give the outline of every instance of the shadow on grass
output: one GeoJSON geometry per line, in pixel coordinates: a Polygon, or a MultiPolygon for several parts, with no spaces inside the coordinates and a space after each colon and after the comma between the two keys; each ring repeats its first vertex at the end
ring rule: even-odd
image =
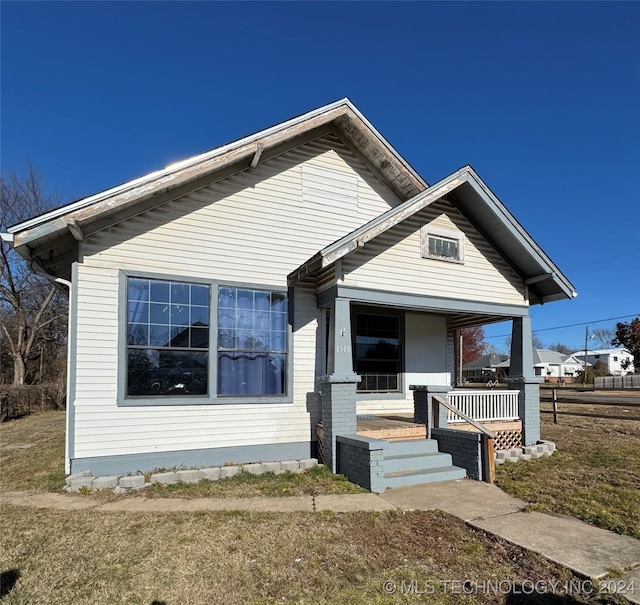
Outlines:
{"type": "Polygon", "coordinates": [[[20,570],[13,568],[8,570],[0,572],[0,599],[3,599],[14,587],[20,577],[20,570]]]}
{"type": "Polygon", "coordinates": [[[567,595],[561,595],[550,593],[541,593],[533,592],[531,595],[526,593],[530,591],[531,586],[516,585],[511,593],[507,594],[505,605],[565,605],[584,604],[585,600],[577,599],[567,595]]]}

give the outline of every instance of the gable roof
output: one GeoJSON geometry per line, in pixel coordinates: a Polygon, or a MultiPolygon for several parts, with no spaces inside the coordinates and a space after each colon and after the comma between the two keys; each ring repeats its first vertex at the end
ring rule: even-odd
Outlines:
{"type": "Polygon", "coordinates": [[[329,266],[441,198],[446,197],[484,237],[524,281],[528,287],[530,304],[538,304],[578,296],[573,285],[480,178],[471,166],[466,166],[447,177],[321,250],[290,275],[291,284],[311,273],[329,266]]]}
{"type": "MultiPolygon", "coordinates": [[[[623,348],[613,348],[609,349],[588,350],[587,355],[617,355],[624,354],[631,355],[627,349],[623,348]]],[[[584,358],[584,350],[574,352],[573,355],[580,355],[584,358]]]]}
{"type": "MultiPolygon", "coordinates": [[[[572,354],[568,355],[563,354],[557,351],[546,349],[533,349],[533,365],[537,366],[549,364],[557,365],[570,364],[583,366],[583,362],[576,360],[572,354]]],[[[502,368],[510,368],[510,357],[502,357],[502,360],[497,363],[491,363],[489,367],[502,368]]],[[[469,364],[468,364],[463,367],[463,369],[467,369],[469,364]]],[[[486,356],[479,359],[484,359],[488,356],[486,356]]]]}
{"type": "Polygon", "coordinates": [[[508,360],[508,356],[494,353],[492,353],[480,357],[468,363],[463,365],[463,370],[484,369],[495,367],[500,363],[508,360]]]}
{"type": "Polygon", "coordinates": [[[349,99],[345,98],[202,154],[197,155],[118,186],[81,199],[10,227],[2,238],[11,242],[19,253],[38,264],[45,263],[51,273],[57,274],[56,269],[70,263],[73,239],[80,240],[91,234],[241,171],[253,168],[259,163],[328,134],[336,135],[367,167],[379,179],[402,200],[410,198],[427,187],[427,183],[372,125],[349,99]],[[52,251],[60,259],[57,263],[51,260],[52,251]]]}
{"type": "Polygon", "coordinates": [[[572,355],[567,355],[554,350],[542,349],[534,349],[533,353],[534,361],[534,365],[545,364],[551,364],[576,363],[568,360],[572,355]]]}

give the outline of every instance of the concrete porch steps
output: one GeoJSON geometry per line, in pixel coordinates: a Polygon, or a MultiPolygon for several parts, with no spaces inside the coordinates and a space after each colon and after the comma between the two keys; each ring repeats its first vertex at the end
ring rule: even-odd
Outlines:
{"type": "Polygon", "coordinates": [[[466,478],[466,471],[461,468],[450,465],[442,467],[426,469],[385,473],[385,483],[387,488],[424,484],[442,481],[448,481],[466,478]]]}
{"type": "Polygon", "coordinates": [[[384,471],[385,487],[390,488],[466,478],[466,470],[452,465],[451,454],[439,453],[437,441],[430,439],[417,439],[415,440],[390,442],[385,450],[384,463],[384,471]]]}
{"type": "Polygon", "coordinates": [[[384,463],[385,474],[401,471],[410,471],[422,468],[435,468],[449,466],[453,463],[450,454],[435,452],[437,453],[420,454],[418,455],[412,454],[396,456],[385,456],[384,463]]]}

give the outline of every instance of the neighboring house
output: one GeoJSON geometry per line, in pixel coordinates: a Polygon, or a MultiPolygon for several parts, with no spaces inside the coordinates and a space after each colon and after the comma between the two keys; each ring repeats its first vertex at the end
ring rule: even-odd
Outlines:
{"type": "Polygon", "coordinates": [[[552,350],[538,349],[534,351],[534,371],[536,376],[542,377],[545,381],[555,383],[572,383],[574,378],[583,368],[583,362],[578,361],[574,355],[568,355],[552,350]]]}
{"type": "Polygon", "coordinates": [[[529,306],[575,297],[574,287],[472,169],[466,166],[430,187],[348,100],[342,100],[216,149],[23,222],[3,235],[37,272],[70,287],[70,311],[66,472],[89,470],[98,475],[176,466],[203,466],[309,457],[314,447],[316,422],[324,420],[324,460],[334,471],[349,462],[346,452],[338,463],[339,439],[353,437],[355,455],[371,448],[356,437],[356,415],[413,411],[411,385],[436,385],[441,393],[451,386],[455,370],[454,331],[465,326],[512,320],[512,380],[520,390],[519,409],[526,445],[539,440],[539,396],[532,366],[529,306]]]}
{"type": "Polygon", "coordinates": [[[508,356],[499,354],[492,353],[492,354],[485,355],[464,365],[462,369],[462,379],[464,383],[475,382],[485,382],[498,380],[502,377],[501,372],[497,371],[498,365],[508,360],[508,356]]]}
{"type": "MultiPolygon", "coordinates": [[[[634,373],[633,355],[627,349],[601,349],[597,350],[587,350],[587,361],[588,365],[594,365],[600,361],[605,366],[608,374],[621,376],[634,373]]],[[[585,355],[584,351],[573,353],[573,356],[582,364],[584,363],[585,355]]]]}
{"type": "MultiPolygon", "coordinates": [[[[576,359],[575,354],[569,355],[563,354],[553,350],[541,349],[534,349],[533,354],[533,361],[534,375],[548,382],[559,383],[572,383],[574,378],[583,369],[583,362],[576,359]]],[[[505,356],[485,356],[471,363],[484,365],[485,376],[491,376],[495,379],[501,380],[510,375],[510,358],[505,356]]],[[[463,376],[465,371],[471,364],[463,366],[463,376]]]]}

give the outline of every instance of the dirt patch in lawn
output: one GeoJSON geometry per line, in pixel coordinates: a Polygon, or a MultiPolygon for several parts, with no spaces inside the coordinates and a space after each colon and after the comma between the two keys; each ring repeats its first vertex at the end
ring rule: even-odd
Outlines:
{"type": "Polygon", "coordinates": [[[565,570],[533,554],[469,528],[461,521],[440,512],[324,513],[261,514],[212,512],[169,514],[60,511],[6,506],[2,518],[0,568],[18,574],[16,584],[3,600],[3,605],[30,603],[142,603],[241,604],[294,603],[384,604],[420,601],[438,604],[593,603],[623,603],[621,599],[574,593],[567,597],[537,595],[535,600],[522,599],[514,593],[523,584],[539,581],[547,589],[555,582],[559,593],[572,582],[579,587],[580,581],[565,570]],[[453,592],[452,581],[469,586],[490,582],[503,587],[496,593],[475,589],[468,595],[453,592]]]}

